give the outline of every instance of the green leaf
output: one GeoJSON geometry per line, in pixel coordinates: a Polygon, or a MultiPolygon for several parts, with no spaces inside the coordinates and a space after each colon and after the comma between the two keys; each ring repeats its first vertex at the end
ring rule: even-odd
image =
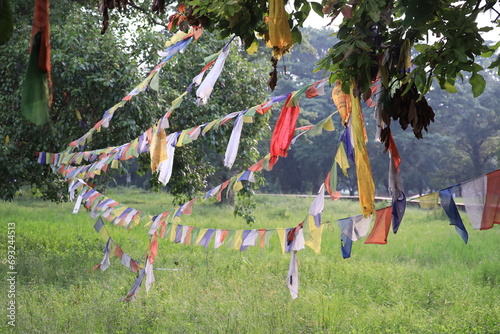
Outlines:
{"type": "Polygon", "coordinates": [[[458,91],[456,87],[450,83],[446,81],[444,84],[444,87],[442,87],[446,92],[451,93],[457,93],[458,91]]]}
{"type": "Polygon", "coordinates": [[[292,36],[292,40],[294,44],[297,43],[299,43],[299,45],[302,41],[302,35],[300,31],[296,25],[291,31],[292,36]]]}
{"type": "Polygon", "coordinates": [[[246,49],[246,52],[249,54],[254,54],[258,49],[259,43],[257,39],[255,38],[254,38],[251,43],[246,49]]]}
{"type": "Polygon", "coordinates": [[[416,48],[414,49],[420,53],[424,53],[432,46],[430,46],[426,44],[416,44],[412,47],[416,48]]]}
{"type": "Polygon", "coordinates": [[[472,87],[473,97],[477,97],[482,94],[485,88],[486,84],[486,82],[483,76],[477,73],[473,73],[469,81],[472,87]]]}
{"type": "Polygon", "coordinates": [[[312,6],[313,11],[321,17],[324,17],[323,8],[323,7],[320,3],[316,2],[310,2],[311,8],[312,6]]]}
{"type": "Polygon", "coordinates": [[[490,51],[482,53],[481,52],[481,57],[488,58],[492,56],[494,54],[495,50],[499,48],[500,46],[500,41],[490,47],[490,51]]]}

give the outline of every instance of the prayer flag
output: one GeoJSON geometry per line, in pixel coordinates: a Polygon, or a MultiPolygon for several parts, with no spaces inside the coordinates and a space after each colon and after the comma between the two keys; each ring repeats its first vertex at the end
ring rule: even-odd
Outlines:
{"type": "Polygon", "coordinates": [[[298,264],[296,257],[296,255],[297,251],[292,251],[290,263],[287,278],[287,287],[289,288],[292,298],[292,299],[296,299],[298,296],[299,285],[298,264]]]}
{"type": "Polygon", "coordinates": [[[423,209],[433,209],[437,207],[438,206],[439,192],[435,192],[433,193],[424,195],[418,198],[420,206],[423,209]]]}
{"type": "Polygon", "coordinates": [[[444,189],[439,191],[439,197],[441,201],[441,204],[450,221],[450,225],[454,225],[457,232],[462,238],[466,245],[468,241],[468,234],[463,223],[453,198],[451,187],[450,188],[444,189]]]}
{"type": "Polygon", "coordinates": [[[286,157],[287,155],[287,151],[290,145],[296,125],[296,123],[300,110],[300,106],[291,104],[292,93],[290,94],[287,99],[281,111],[280,115],[274,128],[273,133],[271,138],[270,151],[271,158],[269,162],[269,168],[271,169],[277,161],[279,156],[286,157]]]}
{"type": "Polygon", "coordinates": [[[496,171],[486,174],[487,180],[486,194],[485,203],[481,225],[481,230],[483,230],[492,228],[494,224],[500,224],[500,170],[496,170],[496,171]]]}
{"type": "Polygon", "coordinates": [[[242,114],[239,114],[235,121],[234,125],[226,151],[224,161],[224,166],[230,168],[231,168],[236,158],[242,130],[243,122],[242,118],[242,114]]]}
{"type": "Polygon", "coordinates": [[[358,183],[358,188],[360,205],[363,215],[366,217],[370,216],[374,210],[374,203],[375,189],[365,139],[365,129],[362,116],[359,98],[355,98],[353,94],[353,86],[351,86],[351,92],[350,96],[352,105],[352,125],[354,141],[356,171],[358,183]]]}
{"type": "Polygon", "coordinates": [[[367,244],[387,244],[387,238],[391,225],[392,207],[390,206],[385,208],[376,210],[376,216],[374,225],[371,232],[367,238],[364,243],[367,244]]]}
{"type": "Polygon", "coordinates": [[[485,205],[485,201],[487,190],[487,178],[486,174],[481,176],[465,182],[461,183],[461,190],[465,208],[473,229],[477,230],[481,229],[483,214],[485,205]]]}

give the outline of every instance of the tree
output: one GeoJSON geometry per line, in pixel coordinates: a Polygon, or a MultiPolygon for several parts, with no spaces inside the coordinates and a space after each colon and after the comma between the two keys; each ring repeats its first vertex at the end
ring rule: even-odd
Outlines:
{"type": "MultiPolygon", "coordinates": [[[[432,110],[425,102],[425,96],[430,90],[435,80],[443,90],[454,87],[457,77],[462,78],[464,72],[471,72],[469,82],[475,97],[483,92],[486,83],[480,72],[483,68],[477,60],[478,55],[487,54],[491,56],[500,43],[490,48],[480,35],[480,31],[486,31],[491,28],[479,28],[475,20],[481,11],[496,10],[497,0],[483,2],[478,0],[457,1],[410,0],[391,1],[377,0],[355,1],[323,1],[324,7],[320,3],[303,0],[295,0],[288,16],[293,43],[301,43],[302,37],[299,28],[312,10],[333,18],[342,15],[343,19],[336,36],[339,41],[332,45],[328,54],[318,62],[318,69],[329,73],[331,83],[340,80],[346,93],[353,84],[355,96],[367,96],[371,85],[378,73],[384,86],[383,97],[387,102],[382,112],[386,119],[407,118],[412,103],[417,105],[418,121],[411,125],[417,138],[422,138],[421,130],[427,128],[433,118],[432,110]],[[411,58],[411,47],[416,48],[419,53],[415,58],[411,58]],[[403,106],[397,111],[395,104],[403,106]]],[[[190,7],[185,11],[188,22],[196,22],[211,30],[219,29],[222,36],[234,34],[243,38],[248,51],[254,51],[257,44],[255,33],[259,34],[270,43],[270,27],[263,18],[268,16],[272,6],[284,6],[282,1],[247,1],[213,1],[189,0],[185,3],[190,7]]],[[[490,68],[500,70],[500,61],[498,57],[490,64],[490,68]]]]}
{"type": "MultiPolygon", "coordinates": [[[[80,136],[101,117],[104,110],[119,101],[121,94],[130,88],[131,84],[138,81],[141,75],[137,70],[138,64],[119,48],[124,35],[112,34],[101,37],[92,25],[96,17],[90,12],[80,10],[78,6],[71,4],[62,5],[53,11],[52,40],[52,70],[54,97],[50,123],[42,126],[34,126],[21,117],[20,112],[22,80],[26,66],[32,8],[28,1],[19,1],[15,8],[15,28],[13,36],[5,45],[1,46],[1,70],[2,76],[0,100],[1,111],[0,116],[0,137],[2,141],[1,158],[2,198],[10,200],[21,187],[30,185],[40,190],[45,198],[60,200],[65,198],[64,184],[47,168],[36,163],[35,153],[39,151],[56,152],[63,150],[70,141],[80,136]]],[[[129,141],[134,132],[144,126],[152,116],[140,118],[137,106],[131,103],[121,111],[131,119],[127,122],[112,124],[108,133],[95,137],[94,145],[112,145],[129,141]]]]}
{"type": "MultiPolygon", "coordinates": [[[[32,2],[20,1],[14,5],[15,31],[12,38],[1,48],[0,57],[2,78],[0,100],[1,111],[0,116],[1,160],[0,174],[3,182],[0,187],[3,199],[11,199],[20,188],[31,185],[47,199],[64,200],[66,195],[65,183],[61,181],[46,167],[36,163],[35,151],[59,152],[65,149],[68,143],[83,134],[101,118],[105,110],[116,104],[134,87],[142,81],[151,68],[159,62],[156,51],[161,49],[169,37],[151,30],[150,13],[137,15],[127,22],[136,26],[135,32],[130,32],[117,22],[111,25],[106,34],[101,35],[96,27],[98,16],[94,10],[84,7],[78,2],[67,4],[62,1],[54,0],[51,19],[52,25],[52,71],[54,99],[51,112],[51,123],[41,126],[34,126],[23,119],[19,113],[22,82],[26,61],[32,15],[32,2]]],[[[123,144],[138,136],[164,114],[171,101],[184,91],[192,77],[200,71],[203,58],[219,50],[225,43],[207,35],[203,37],[204,43],[193,43],[187,51],[189,57],[179,57],[168,65],[161,74],[162,81],[159,93],[149,90],[120,108],[107,129],[95,135],[87,150],[123,144]]],[[[261,102],[263,89],[259,85],[260,81],[253,74],[258,71],[258,64],[248,65],[238,54],[237,47],[233,47],[232,54],[227,62],[227,72],[222,75],[216,90],[223,86],[227,92],[213,93],[211,104],[201,109],[194,106],[194,98],[186,98],[181,108],[175,111],[171,119],[173,131],[219,117],[233,111],[241,110],[261,102]],[[236,98],[226,99],[228,90],[236,98]]],[[[198,143],[180,149],[176,161],[178,169],[171,182],[170,189],[174,194],[187,196],[206,188],[206,177],[213,173],[213,160],[208,160],[207,149],[220,153],[227,141],[214,133],[198,143]]],[[[265,121],[256,117],[256,123],[245,127],[240,151],[242,159],[234,165],[234,170],[252,162],[255,157],[254,148],[256,139],[251,137],[259,132],[265,121]]],[[[108,183],[108,179],[96,177],[95,182],[102,187],[108,183]]],[[[227,139],[232,127],[226,126],[221,129],[227,139]]],[[[143,157],[143,164],[148,164],[148,157],[143,157]]]]}

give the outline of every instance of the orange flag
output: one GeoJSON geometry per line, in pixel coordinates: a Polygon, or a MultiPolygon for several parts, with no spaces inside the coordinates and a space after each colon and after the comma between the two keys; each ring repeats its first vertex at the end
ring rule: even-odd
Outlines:
{"type": "Polygon", "coordinates": [[[374,225],[372,230],[370,234],[367,238],[364,243],[367,244],[387,244],[387,237],[390,230],[391,225],[392,211],[392,206],[390,206],[382,209],[376,210],[376,217],[374,225]]]}

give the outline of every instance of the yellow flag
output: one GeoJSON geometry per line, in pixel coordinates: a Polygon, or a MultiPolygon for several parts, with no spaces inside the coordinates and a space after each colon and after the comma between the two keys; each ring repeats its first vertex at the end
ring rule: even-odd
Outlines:
{"type": "Polygon", "coordinates": [[[348,160],[343,143],[340,143],[335,158],[335,160],[339,166],[342,170],[344,175],[348,178],[347,169],[351,167],[350,166],[348,160]]]}
{"type": "Polygon", "coordinates": [[[351,115],[352,119],[352,129],[354,140],[355,158],[356,170],[358,182],[359,199],[362,213],[364,217],[370,216],[374,211],[374,204],[375,188],[371,171],[370,163],[366,146],[365,137],[365,130],[361,110],[359,96],[357,99],[353,94],[353,86],[351,86],[350,97],[352,105],[352,111],[351,115]]]}
{"type": "Polygon", "coordinates": [[[315,221],[313,215],[308,215],[303,227],[305,245],[309,247],[318,254],[320,254],[321,249],[322,235],[324,226],[322,223],[319,228],[315,225],[315,221]]]}
{"type": "Polygon", "coordinates": [[[433,209],[437,207],[438,205],[439,192],[436,192],[422,196],[418,198],[420,206],[423,209],[433,209]]]}
{"type": "Polygon", "coordinates": [[[285,236],[286,230],[283,228],[277,228],[276,231],[278,235],[282,252],[283,253],[285,253],[285,236]]]}
{"type": "Polygon", "coordinates": [[[234,240],[233,249],[236,250],[240,250],[242,244],[242,240],[243,230],[236,230],[234,236],[234,240]]]}
{"type": "Polygon", "coordinates": [[[336,81],[334,88],[332,91],[332,98],[341,116],[343,125],[346,125],[348,120],[351,113],[351,100],[349,96],[342,91],[342,85],[340,81],[336,81]]]}
{"type": "Polygon", "coordinates": [[[268,46],[273,48],[273,56],[279,59],[282,55],[286,53],[293,44],[291,32],[289,23],[283,0],[269,0],[269,40],[267,44],[268,46]]]}
{"type": "Polygon", "coordinates": [[[208,230],[209,229],[203,228],[201,228],[196,239],[195,244],[198,245],[201,240],[205,235],[208,230]]]}
{"type": "Polygon", "coordinates": [[[159,130],[155,127],[153,131],[151,142],[150,150],[151,168],[153,172],[157,170],[160,162],[167,159],[166,146],[167,142],[166,137],[164,130],[159,130]]]}

